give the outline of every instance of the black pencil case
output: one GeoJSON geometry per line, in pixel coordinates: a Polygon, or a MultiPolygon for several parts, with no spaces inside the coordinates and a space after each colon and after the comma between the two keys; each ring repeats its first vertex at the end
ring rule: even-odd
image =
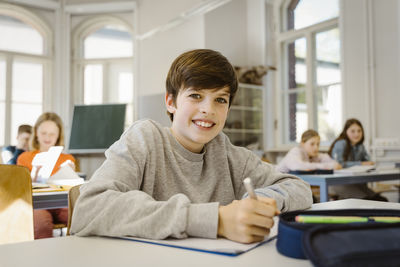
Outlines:
{"type": "Polygon", "coordinates": [[[277,250],[283,255],[295,258],[304,259],[308,259],[316,266],[330,267],[333,266],[400,266],[400,223],[391,223],[373,222],[336,224],[332,224],[320,223],[322,224],[301,223],[294,221],[297,215],[353,216],[360,216],[364,217],[379,216],[400,217],[400,210],[362,209],[345,209],[343,210],[327,210],[305,211],[296,211],[283,213],[279,216],[277,245],[277,250]]]}

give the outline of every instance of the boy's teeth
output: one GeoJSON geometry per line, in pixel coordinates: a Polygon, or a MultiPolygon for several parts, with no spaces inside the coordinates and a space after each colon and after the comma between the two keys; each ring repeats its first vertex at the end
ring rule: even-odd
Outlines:
{"type": "Polygon", "coordinates": [[[195,121],[196,125],[204,127],[211,127],[212,125],[212,123],[209,123],[201,121],[196,121],[196,123],[195,121]]]}

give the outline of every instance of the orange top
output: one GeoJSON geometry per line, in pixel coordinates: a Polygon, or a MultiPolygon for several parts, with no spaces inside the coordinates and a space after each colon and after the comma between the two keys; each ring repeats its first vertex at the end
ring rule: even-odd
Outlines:
{"type": "MultiPolygon", "coordinates": [[[[37,150],[33,150],[35,151],[27,151],[18,156],[17,163],[17,165],[25,166],[25,167],[29,168],[30,172],[32,169],[32,164],[33,158],[41,151],[37,150]]],[[[75,159],[72,155],[68,154],[65,154],[61,153],[57,161],[51,174],[52,175],[57,172],[60,167],[61,164],[67,160],[71,160],[75,165],[75,159]]]]}

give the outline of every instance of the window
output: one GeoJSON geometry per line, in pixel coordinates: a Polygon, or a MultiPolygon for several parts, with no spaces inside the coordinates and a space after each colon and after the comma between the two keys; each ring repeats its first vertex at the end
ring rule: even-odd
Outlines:
{"type": "Polygon", "coordinates": [[[284,3],[281,7],[282,30],[278,35],[280,62],[279,74],[281,78],[279,83],[280,93],[279,109],[281,110],[280,125],[279,130],[284,139],[279,142],[284,145],[300,141],[301,134],[308,129],[314,129],[318,131],[321,137],[321,143],[326,146],[337,136],[342,126],[341,85],[340,62],[340,37],[338,25],[339,0],[331,0],[322,1],[314,0],[291,0],[284,3]]]}
{"type": "Polygon", "coordinates": [[[16,59],[13,63],[12,72],[12,80],[11,123],[12,127],[11,136],[12,140],[17,134],[17,127],[21,124],[28,124],[33,125],[42,112],[43,86],[43,65],[39,63],[35,63],[16,59]]]}
{"type": "MultiPolygon", "coordinates": [[[[4,58],[0,58],[0,121],[2,125],[1,126],[2,129],[5,129],[5,109],[6,89],[6,63],[4,58]]],[[[5,132],[4,130],[0,130],[0,145],[4,145],[5,143],[5,132]]]]}
{"type": "Polygon", "coordinates": [[[77,87],[81,89],[76,93],[81,97],[74,102],[76,103],[90,104],[113,103],[127,103],[126,126],[130,125],[133,121],[133,39],[131,31],[127,25],[122,21],[116,21],[115,18],[111,21],[106,18],[100,24],[90,23],[90,20],[83,23],[75,32],[77,37],[76,44],[78,49],[77,56],[74,61],[76,72],[76,77],[77,87]]]}
{"type": "Polygon", "coordinates": [[[43,54],[44,45],[43,44],[43,36],[35,29],[31,26],[16,18],[11,16],[1,15],[0,13],[0,30],[2,34],[2,42],[0,42],[0,50],[5,50],[39,55],[43,54]]]}
{"type": "Polygon", "coordinates": [[[293,23],[288,23],[288,30],[295,29],[299,29],[307,27],[333,18],[337,18],[339,13],[339,9],[338,0],[295,0],[291,1],[287,10],[288,14],[288,20],[293,21],[293,23]]]}
{"type": "Polygon", "coordinates": [[[37,16],[26,10],[16,6],[5,4],[0,4],[0,34],[1,38],[0,47],[0,146],[11,144],[15,146],[18,126],[21,124],[28,124],[33,125],[38,117],[43,112],[44,85],[46,84],[47,70],[48,63],[50,59],[47,54],[48,43],[50,32],[46,25],[37,16]]]}

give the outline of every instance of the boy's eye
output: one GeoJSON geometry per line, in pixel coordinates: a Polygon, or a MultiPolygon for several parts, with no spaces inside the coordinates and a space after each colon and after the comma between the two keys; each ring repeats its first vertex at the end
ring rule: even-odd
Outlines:
{"type": "Polygon", "coordinates": [[[228,101],[226,99],[222,98],[218,98],[215,100],[219,103],[228,103],[228,101]]]}
{"type": "Polygon", "coordinates": [[[200,94],[190,94],[189,97],[195,99],[200,99],[201,98],[200,94]]]}

